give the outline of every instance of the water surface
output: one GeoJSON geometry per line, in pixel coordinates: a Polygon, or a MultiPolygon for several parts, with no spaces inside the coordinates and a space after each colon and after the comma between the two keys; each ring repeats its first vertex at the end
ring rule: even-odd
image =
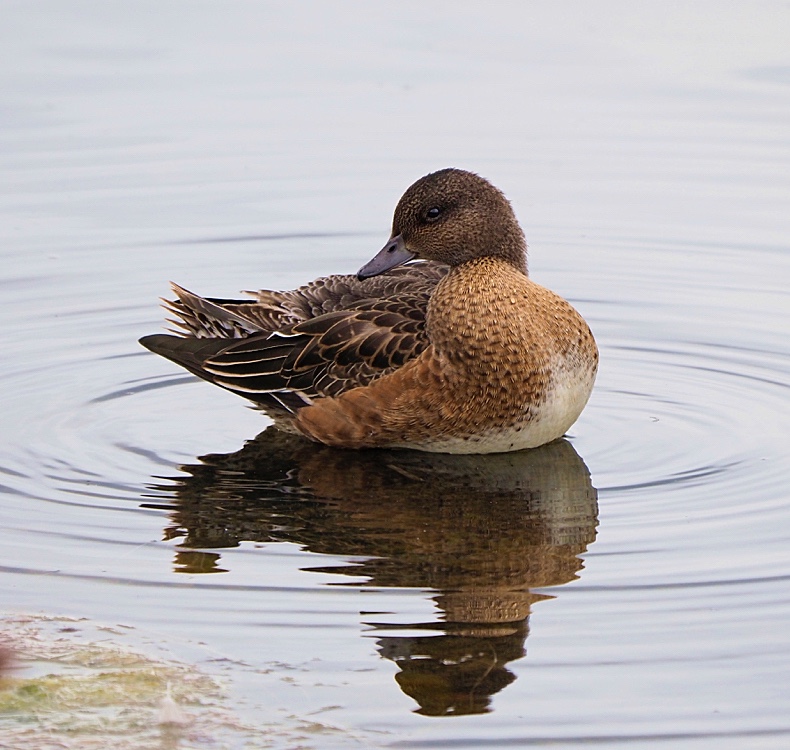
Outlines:
{"type": "MultiPolygon", "coordinates": [[[[663,3],[531,4],[359,4],[137,3],[129,7],[87,2],[6,3],[0,34],[1,239],[3,444],[0,602],[4,613],[41,612],[127,626],[135,641],[219,677],[253,731],[244,738],[217,729],[217,746],[398,747],[644,746],[785,748],[790,740],[790,513],[787,403],[790,396],[790,57],[786,42],[790,14],[784,3],[672,6],[663,3]],[[163,326],[157,300],[171,278],[202,294],[233,296],[244,288],[296,286],[322,273],[355,271],[387,240],[392,208],[403,189],[425,172],[450,165],[476,170],[506,191],[526,228],[532,277],[570,299],[590,323],[602,351],[601,371],[590,404],[566,440],[533,452],[493,457],[445,457],[397,452],[348,453],[328,450],[277,434],[238,398],[195,380],[139,348],[136,339],[163,326]]],[[[0,717],[0,739],[14,719],[0,717]]]]}

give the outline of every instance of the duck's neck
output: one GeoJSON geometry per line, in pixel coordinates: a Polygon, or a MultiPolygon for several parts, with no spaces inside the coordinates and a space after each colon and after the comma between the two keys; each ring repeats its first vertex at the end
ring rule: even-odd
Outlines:
{"type": "Polygon", "coordinates": [[[528,274],[527,263],[527,246],[524,234],[519,224],[515,220],[511,222],[504,222],[498,227],[499,233],[491,238],[489,247],[497,248],[492,255],[507,262],[517,270],[526,275],[528,274]]]}
{"type": "Polygon", "coordinates": [[[527,276],[528,276],[528,270],[526,250],[526,245],[524,249],[515,256],[504,258],[513,268],[527,276]]]}
{"type": "Polygon", "coordinates": [[[450,268],[450,274],[459,273],[480,273],[480,269],[484,270],[489,268],[502,271],[509,268],[522,274],[528,276],[526,245],[510,250],[506,248],[500,250],[494,254],[473,258],[450,268]]]}

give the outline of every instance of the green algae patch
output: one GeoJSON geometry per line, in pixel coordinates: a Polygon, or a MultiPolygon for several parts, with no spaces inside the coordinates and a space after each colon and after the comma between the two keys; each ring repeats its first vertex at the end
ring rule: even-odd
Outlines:
{"type": "MultiPolygon", "coordinates": [[[[165,644],[128,626],[102,626],[86,619],[39,615],[0,615],[0,750],[252,750],[261,749],[314,750],[351,744],[360,748],[371,744],[342,728],[259,703],[234,699],[228,686],[234,679],[230,667],[221,680],[191,664],[158,655],[169,652],[165,644]]],[[[279,684],[288,684],[290,665],[272,664],[272,675],[279,684]]]]}
{"type": "Polygon", "coordinates": [[[227,693],[218,681],[193,666],[148,656],[111,641],[113,635],[84,621],[64,617],[0,617],[0,747],[18,750],[41,750],[45,748],[79,748],[83,750],[141,750],[149,748],[240,748],[273,747],[267,728],[248,725],[240,721],[228,704],[227,693]]]}
{"type": "Polygon", "coordinates": [[[194,703],[196,696],[212,692],[214,686],[205,678],[198,683],[193,676],[172,668],[149,664],[138,668],[120,667],[116,670],[84,674],[47,674],[39,678],[7,680],[5,687],[0,693],[0,714],[41,712],[76,711],[87,707],[99,708],[152,706],[163,699],[169,681],[175,681],[179,686],[176,691],[171,691],[171,698],[180,703],[194,703]]]}

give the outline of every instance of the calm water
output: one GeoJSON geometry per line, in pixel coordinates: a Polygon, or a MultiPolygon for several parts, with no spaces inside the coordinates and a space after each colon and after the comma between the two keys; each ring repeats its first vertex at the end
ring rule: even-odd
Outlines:
{"type": "MultiPolygon", "coordinates": [[[[790,11],[786,3],[563,3],[485,6],[475,3],[53,3],[6,2],[0,11],[0,289],[3,299],[0,607],[4,613],[43,612],[132,627],[141,641],[221,677],[246,720],[262,728],[249,747],[559,747],[786,748],[790,743],[790,87],[790,11]],[[477,458],[331,451],[277,435],[238,398],[196,381],[137,346],[136,339],[163,327],[157,301],[171,278],[200,293],[233,296],[239,289],[295,286],[323,273],[354,271],[383,244],[398,195],[418,176],[449,164],[481,172],[511,197],[530,241],[531,275],[573,301],[598,336],[603,362],[593,398],[568,440],[530,453],[477,458]],[[321,722],[321,731],[288,734],[295,720],[321,722]]],[[[246,746],[221,732],[206,747],[246,746]]]]}

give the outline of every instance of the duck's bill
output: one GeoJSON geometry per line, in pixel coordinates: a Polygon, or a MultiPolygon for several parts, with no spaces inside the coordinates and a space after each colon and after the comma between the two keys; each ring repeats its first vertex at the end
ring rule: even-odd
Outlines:
{"type": "Polygon", "coordinates": [[[373,277],[402,264],[414,258],[415,254],[407,249],[401,235],[396,235],[390,239],[378,254],[358,271],[357,276],[360,280],[373,277]]]}

